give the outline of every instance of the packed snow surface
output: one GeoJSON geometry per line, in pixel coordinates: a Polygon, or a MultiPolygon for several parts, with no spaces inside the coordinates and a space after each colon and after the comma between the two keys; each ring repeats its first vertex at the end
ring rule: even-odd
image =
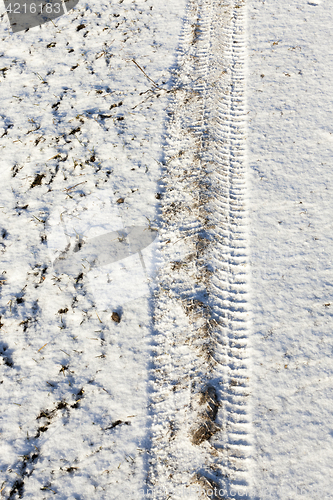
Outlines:
{"type": "Polygon", "coordinates": [[[157,500],[271,498],[284,500],[332,498],[333,421],[332,260],[332,146],[332,10],[327,0],[133,0],[80,2],[71,12],[45,24],[13,34],[4,9],[0,17],[0,156],[1,166],[0,241],[1,262],[0,275],[0,497],[6,499],[117,500],[157,500]]]}

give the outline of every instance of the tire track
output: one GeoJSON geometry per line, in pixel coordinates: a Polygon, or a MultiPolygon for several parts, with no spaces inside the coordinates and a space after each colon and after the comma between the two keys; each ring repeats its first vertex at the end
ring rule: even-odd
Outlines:
{"type": "Polygon", "coordinates": [[[216,498],[239,497],[249,488],[250,418],[247,401],[249,392],[249,373],[247,349],[249,330],[247,259],[246,174],[245,35],[245,4],[240,0],[190,0],[181,38],[181,46],[174,88],[174,99],[169,117],[160,235],[162,239],[161,252],[164,263],[159,279],[160,283],[155,298],[155,349],[151,404],[152,420],[152,447],[148,482],[157,498],[198,498],[212,489],[216,498]]]}

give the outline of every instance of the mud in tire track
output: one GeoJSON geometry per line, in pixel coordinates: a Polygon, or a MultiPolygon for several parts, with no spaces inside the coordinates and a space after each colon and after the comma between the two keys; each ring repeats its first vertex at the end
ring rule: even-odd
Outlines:
{"type": "Polygon", "coordinates": [[[240,497],[249,487],[249,460],[251,449],[251,426],[248,400],[249,392],[249,372],[247,347],[250,325],[248,299],[246,186],[246,124],[245,65],[246,5],[242,0],[190,0],[183,28],[172,102],[170,108],[163,185],[163,199],[161,213],[161,256],[164,261],[155,298],[154,368],[151,375],[152,395],[150,408],[152,420],[152,445],[148,483],[157,498],[201,498],[209,488],[215,489],[215,498],[240,497]]]}

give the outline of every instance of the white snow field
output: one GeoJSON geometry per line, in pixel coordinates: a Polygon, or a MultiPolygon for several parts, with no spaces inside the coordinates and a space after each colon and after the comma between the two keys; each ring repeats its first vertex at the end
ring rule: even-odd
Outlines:
{"type": "Polygon", "coordinates": [[[330,2],[324,1],[280,1],[248,2],[248,145],[249,196],[252,332],[251,340],[252,382],[252,424],[256,443],[253,448],[255,485],[259,498],[296,499],[320,499],[333,497],[332,461],[333,457],[333,356],[332,315],[333,311],[332,288],[333,281],[332,210],[333,176],[332,164],[333,142],[332,56],[333,34],[333,16],[330,2]]]}
{"type": "Polygon", "coordinates": [[[286,500],[332,498],[333,383],[332,302],[332,221],[330,215],[333,174],[329,168],[332,151],[332,15],[328,0],[167,0],[127,0],[80,2],[73,11],[45,24],[13,34],[4,9],[0,17],[0,159],[1,163],[0,238],[0,499],[115,500],[281,499],[286,500]]]}

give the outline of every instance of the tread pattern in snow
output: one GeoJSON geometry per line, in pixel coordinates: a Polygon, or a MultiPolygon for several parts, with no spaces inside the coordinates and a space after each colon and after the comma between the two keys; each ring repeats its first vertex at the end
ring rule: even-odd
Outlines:
{"type": "Polygon", "coordinates": [[[167,493],[174,499],[192,497],[197,488],[204,496],[207,488],[216,489],[216,498],[241,495],[249,488],[250,418],[247,400],[249,392],[249,373],[247,349],[249,330],[247,259],[246,175],[245,28],[245,2],[237,0],[190,0],[183,29],[178,68],[175,78],[174,98],[170,113],[165,164],[164,191],[161,218],[162,252],[164,263],[160,277],[161,284],[156,294],[155,322],[156,326],[154,371],[152,375],[153,393],[151,404],[153,441],[149,481],[159,499],[167,493]]]}

